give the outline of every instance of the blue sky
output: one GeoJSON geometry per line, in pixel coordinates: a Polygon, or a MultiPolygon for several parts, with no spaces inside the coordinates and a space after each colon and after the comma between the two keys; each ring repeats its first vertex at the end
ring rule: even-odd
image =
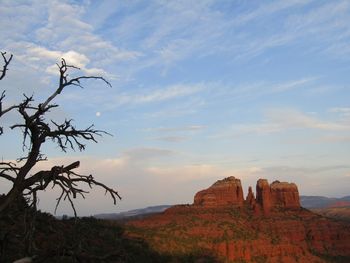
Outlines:
{"type": "MultiPolygon", "coordinates": [[[[222,0],[182,1],[0,1],[0,49],[13,53],[14,58],[7,76],[0,84],[7,92],[7,104],[19,100],[22,93],[33,94],[40,100],[51,93],[57,83],[57,71],[55,64],[61,57],[81,68],[83,74],[104,76],[111,81],[112,89],[96,81],[85,82],[83,90],[73,88],[65,91],[57,101],[62,107],[51,113],[51,117],[56,119],[73,118],[77,126],[84,127],[92,123],[114,135],[102,138],[98,144],[89,144],[85,152],[60,153],[53,145],[46,145],[44,151],[50,159],[41,168],[82,159],[81,172],[92,173],[98,179],[109,184],[119,190],[124,199],[116,206],[99,191],[93,191],[86,200],[78,200],[78,214],[85,215],[101,212],[113,212],[159,204],[191,203],[195,192],[226,176],[234,175],[242,180],[245,192],[259,178],[297,182],[301,194],[310,195],[343,196],[349,194],[350,176],[350,86],[350,1],[295,0],[275,1],[222,0]]],[[[21,147],[16,135],[7,128],[0,138],[2,159],[13,160],[21,154],[21,147]]],[[[52,212],[56,192],[47,192],[42,195],[39,205],[42,209],[52,212]]],[[[7,126],[17,119],[13,113],[0,120],[7,126]]],[[[57,213],[71,213],[68,206],[63,205],[57,213]]]]}

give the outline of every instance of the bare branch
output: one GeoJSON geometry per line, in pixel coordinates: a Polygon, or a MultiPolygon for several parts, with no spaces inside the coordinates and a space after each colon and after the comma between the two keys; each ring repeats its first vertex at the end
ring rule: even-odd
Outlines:
{"type": "Polygon", "coordinates": [[[87,176],[78,174],[72,171],[80,166],[80,162],[78,161],[66,166],[55,166],[50,170],[42,171],[38,172],[25,180],[25,186],[27,190],[26,195],[32,195],[34,200],[34,194],[41,190],[45,190],[52,182],[52,188],[57,187],[61,188],[61,195],[57,199],[55,210],[55,213],[62,199],[69,201],[74,212],[76,215],[76,211],[72,199],[75,199],[79,195],[84,198],[88,192],[78,187],[76,183],[80,183],[87,184],[91,189],[94,185],[100,187],[106,191],[107,194],[108,192],[116,205],[117,198],[122,199],[118,193],[118,192],[107,186],[95,180],[92,175],[87,176]]]}
{"type": "MultiPolygon", "coordinates": [[[[6,52],[1,52],[1,55],[3,59],[4,63],[4,64],[1,71],[0,69],[0,80],[2,80],[5,76],[8,69],[8,65],[9,65],[13,57],[12,53],[9,58],[6,56],[6,52]]],[[[3,110],[2,108],[2,104],[3,100],[5,97],[5,91],[2,91],[0,98],[0,117],[7,112],[13,109],[11,106],[9,109],[3,110]]],[[[3,127],[0,126],[0,135],[4,134],[3,133],[3,127]]]]}
{"type": "Polygon", "coordinates": [[[7,52],[1,52],[1,53],[4,63],[2,70],[0,70],[0,80],[2,80],[5,76],[8,69],[8,65],[9,65],[13,57],[13,54],[11,54],[9,58],[7,58],[6,53],[7,52]]]}
{"type": "Polygon", "coordinates": [[[13,177],[9,175],[4,173],[4,171],[1,171],[0,173],[0,177],[4,178],[14,183],[15,182],[15,178],[13,178],[13,177]]]}
{"type": "Polygon", "coordinates": [[[16,176],[18,175],[19,168],[15,166],[17,165],[11,162],[0,162],[0,177],[12,182],[13,183],[15,183],[16,176]]]}
{"type": "Polygon", "coordinates": [[[59,85],[58,87],[52,95],[48,97],[48,98],[45,102],[41,104],[41,109],[45,109],[52,100],[63,91],[64,88],[71,85],[82,87],[80,83],[80,80],[87,79],[94,79],[101,80],[111,87],[111,85],[106,79],[102,77],[92,76],[82,76],[78,77],[68,80],[68,76],[67,72],[68,68],[81,69],[79,68],[71,65],[67,65],[65,59],[62,58],[61,63],[61,65],[57,64],[58,67],[60,72],[60,76],[59,85]]]}
{"type": "Polygon", "coordinates": [[[92,125],[87,128],[82,130],[78,130],[71,124],[72,120],[65,120],[65,122],[61,124],[57,124],[56,122],[52,121],[55,127],[55,128],[52,132],[49,128],[41,135],[46,138],[50,138],[57,143],[59,147],[62,151],[66,152],[68,147],[74,150],[76,145],[80,151],[85,150],[85,144],[82,143],[81,140],[88,141],[92,141],[97,143],[96,136],[102,136],[102,134],[109,134],[106,132],[101,130],[97,130],[93,129],[94,126],[92,125]]]}

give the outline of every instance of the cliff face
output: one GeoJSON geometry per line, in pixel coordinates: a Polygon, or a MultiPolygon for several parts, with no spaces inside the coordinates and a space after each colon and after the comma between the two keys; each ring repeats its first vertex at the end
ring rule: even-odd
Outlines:
{"type": "Polygon", "coordinates": [[[259,179],[256,186],[257,197],[256,199],[257,203],[261,206],[264,212],[267,213],[273,208],[292,209],[299,209],[300,207],[299,195],[297,186],[293,183],[274,181],[270,186],[266,179],[259,179]]]}
{"type": "Polygon", "coordinates": [[[299,195],[297,186],[293,183],[290,183],[275,181],[270,185],[266,179],[259,179],[256,186],[257,197],[255,198],[251,187],[249,187],[247,198],[244,201],[243,192],[240,180],[232,176],[216,182],[209,188],[198,192],[194,198],[194,205],[208,207],[215,207],[229,205],[238,207],[242,207],[245,201],[252,207],[257,211],[260,210],[264,211],[265,213],[269,213],[271,209],[275,208],[290,209],[296,209],[300,208],[299,195]]]}
{"type": "Polygon", "coordinates": [[[218,181],[208,188],[197,193],[194,198],[194,205],[197,205],[209,207],[214,207],[226,205],[241,206],[243,205],[244,200],[243,196],[243,192],[240,180],[232,176],[218,181]]]}
{"type": "Polygon", "coordinates": [[[185,253],[191,254],[195,251],[205,251],[215,257],[219,262],[336,262],[340,259],[344,262],[350,262],[350,224],[325,218],[300,207],[298,191],[296,184],[275,181],[270,185],[267,180],[261,179],[257,182],[256,199],[250,186],[246,199],[243,201],[243,193],[240,181],[233,176],[217,182],[207,189],[199,192],[195,196],[193,205],[182,205],[171,207],[163,213],[141,220],[132,221],[128,223],[130,227],[128,234],[134,237],[144,239],[152,248],[160,253],[180,254],[185,253]]]}
{"type": "Polygon", "coordinates": [[[282,208],[292,209],[296,209],[300,208],[300,204],[298,188],[297,188],[296,184],[292,183],[288,183],[284,182],[274,181],[270,186],[273,205],[273,206],[284,207],[282,208]]]}

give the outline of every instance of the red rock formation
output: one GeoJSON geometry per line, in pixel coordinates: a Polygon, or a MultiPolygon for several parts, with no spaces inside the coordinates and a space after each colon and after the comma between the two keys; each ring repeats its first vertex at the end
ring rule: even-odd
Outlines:
{"type": "Polygon", "coordinates": [[[197,193],[194,198],[194,205],[198,205],[202,206],[213,207],[221,206],[225,205],[242,206],[244,200],[243,196],[243,192],[240,180],[232,176],[221,180],[220,180],[215,183],[210,187],[197,193]]]}
{"type": "Polygon", "coordinates": [[[271,194],[270,187],[267,180],[265,179],[259,179],[257,182],[256,188],[257,196],[256,200],[258,204],[260,204],[263,209],[264,212],[269,212],[273,204],[271,198],[271,194]]]}
{"type": "Polygon", "coordinates": [[[249,185],[248,192],[246,199],[246,203],[252,207],[254,207],[254,206],[256,203],[255,197],[253,192],[252,191],[251,185],[250,187],[249,185]]]}
{"type": "Polygon", "coordinates": [[[299,194],[297,186],[293,183],[275,181],[269,186],[267,179],[259,179],[257,183],[256,189],[257,193],[257,201],[262,207],[264,212],[267,213],[273,208],[296,209],[300,208],[299,194]]]}
{"type": "Polygon", "coordinates": [[[283,182],[275,181],[270,185],[272,204],[276,207],[280,207],[290,209],[296,209],[300,208],[299,194],[297,186],[293,183],[289,183],[283,182]]]}
{"type": "Polygon", "coordinates": [[[140,220],[131,221],[126,225],[133,226],[128,230],[129,235],[146,240],[151,247],[160,253],[180,254],[185,253],[190,254],[196,251],[205,251],[217,256],[218,262],[245,262],[249,263],[264,262],[268,263],[281,262],[291,263],[298,262],[325,262],[322,257],[329,258],[329,262],[335,262],[339,257],[345,262],[350,262],[350,224],[345,222],[332,220],[313,213],[305,209],[300,209],[299,199],[297,186],[292,183],[282,183],[277,181],[269,185],[267,180],[261,179],[257,182],[257,196],[256,200],[250,186],[244,206],[239,206],[244,202],[240,180],[230,177],[216,183],[208,189],[198,192],[195,197],[194,205],[180,205],[169,208],[163,213],[140,220]],[[266,213],[255,213],[263,209],[266,213]]]}
{"type": "MultiPolygon", "coordinates": [[[[270,185],[266,179],[259,179],[256,186],[256,191],[257,195],[255,200],[255,198],[251,187],[249,187],[247,197],[245,203],[258,212],[262,209],[265,213],[269,213],[273,208],[294,209],[300,208],[299,195],[297,186],[293,183],[290,183],[275,181],[270,185]]],[[[232,176],[218,181],[208,188],[197,193],[194,198],[194,205],[197,205],[209,207],[214,207],[226,205],[238,206],[242,207],[244,202],[241,181],[232,176]]]]}

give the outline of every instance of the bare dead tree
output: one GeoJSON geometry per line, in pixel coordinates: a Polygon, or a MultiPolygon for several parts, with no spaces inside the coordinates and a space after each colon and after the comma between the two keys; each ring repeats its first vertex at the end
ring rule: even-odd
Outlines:
{"type": "MultiPolygon", "coordinates": [[[[10,127],[11,130],[20,129],[23,136],[22,141],[24,156],[14,161],[4,161],[0,162],[0,178],[8,181],[12,183],[12,188],[0,202],[0,213],[4,211],[7,207],[19,197],[24,196],[28,201],[29,205],[36,208],[37,200],[37,193],[48,188],[59,188],[61,193],[57,200],[55,211],[62,200],[68,200],[76,216],[76,211],[73,200],[79,195],[84,198],[88,192],[81,187],[84,185],[90,188],[101,187],[113,200],[114,204],[116,204],[117,199],[121,199],[117,191],[98,181],[91,175],[83,175],[73,171],[80,166],[79,160],[68,165],[55,166],[48,170],[42,170],[33,174],[32,170],[39,161],[48,160],[41,151],[43,144],[50,140],[57,144],[57,145],[64,153],[69,149],[73,150],[77,149],[81,151],[85,150],[85,142],[91,141],[97,143],[96,137],[108,134],[104,131],[95,129],[93,125],[83,129],[76,129],[72,120],[66,120],[62,123],[58,123],[53,120],[47,120],[46,115],[51,109],[60,106],[53,103],[54,99],[61,94],[64,89],[70,86],[75,86],[82,87],[81,81],[89,79],[102,80],[106,85],[112,86],[104,77],[90,76],[81,76],[73,78],[68,78],[68,71],[73,69],[78,70],[80,69],[72,65],[68,65],[63,58],[59,64],[57,64],[59,72],[59,83],[57,89],[43,102],[36,104],[33,96],[28,96],[24,95],[23,101],[3,109],[1,104],[5,98],[5,91],[2,92],[0,98],[0,117],[11,111],[17,111],[21,118],[22,122],[14,124],[10,127]]],[[[1,53],[4,61],[4,65],[1,74],[2,78],[6,75],[7,68],[12,58],[12,54],[8,59],[5,53],[1,53]]],[[[0,135],[4,132],[1,128],[0,135]]]]}

